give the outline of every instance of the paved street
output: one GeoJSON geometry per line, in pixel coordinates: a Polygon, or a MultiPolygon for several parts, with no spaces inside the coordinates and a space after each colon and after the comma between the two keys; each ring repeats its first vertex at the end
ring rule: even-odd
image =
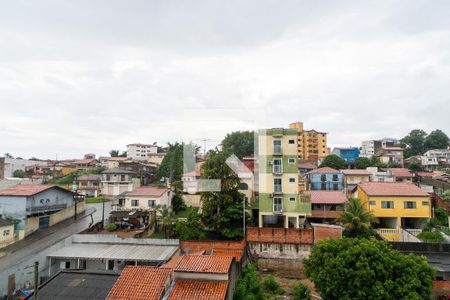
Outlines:
{"type": "MultiPolygon", "coordinates": [[[[78,220],[75,222],[72,218],[64,221],[49,228],[39,230],[27,237],[27,238],[2,249],[1,252],[8,254],[0,259],[0,271],[5,270],[39,252],[70,236],[86,229],[92,221],[90,214],[95,222],[101,221],[102,211],[102,203],[97,204],[88,204],[84,213],[78,215],[78,220]]],[[[105,219],[108,218],[111,207],[110,202],[105,203],[105,219]]]]}

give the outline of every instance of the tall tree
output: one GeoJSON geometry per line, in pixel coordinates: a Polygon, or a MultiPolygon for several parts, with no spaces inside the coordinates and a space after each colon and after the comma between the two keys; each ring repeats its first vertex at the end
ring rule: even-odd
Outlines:
{"type": "Polygon", "coordinates": [[[426,150],[435,149],[445,149],[450,146],[450,142],[449,138],[442,130],[436,129],[428,134],[425,139],[424,144],[426,150]]]}
{"type": "Polygon", "coordinates": [[[160,179],[164,177],[170,179],[171,182],[175,181],[180,180],[183,173],[183,144],[177,142],[174,144],[169,144],[168,148],[167,153],[164,157],[156,173],[156,178],[160,179]]]}
{"type": "Polygon", "coordinates": [[[432,282],[434,278],[434,272],[424,257],[411,254],[405,255],[391,248],[387,242],[370,239],[365,239],[346,238],[342,239],[328,239],[320,242],[313,247],[311,254],[304,262],[305,273],[314,283],[316,289],[324,299],[430,299],[432,288],[432,282]]]}
{"type": "Polygon", "coordinates": [[[320,167],[328,167],[333,168],[339,170],[339,169],[343,169],[347,167],[347,163],[345,160],[334,154],[327,155],[320,165],[320,167]]]}
{"type": "Polygon", "coordinates": [[[236,131],[231,133],[227,134],[222,142],[223,149],[232,153],[236,155],[240,159],[246,156],[254,156],[254,131],[236,131]]]}
{"type": "Polygon", "coordinates": [[[119,150],[113,150],[115,149],[111,150],[110,149],[109,153],[111,157],[118,157],[119,155],[119,150]]]}
{"type": "Polygon", "coordinates": [[[355,161],[355,168],[358,169],[366,169],[367,167],[371,167],[371,160],[369,158],[365,157],[358,157],[355,161]]]}
{"type": "Polygon", "coordinates": [[[243,226],[243,207],[244,195],[238,191],[240,181],[236,174],[226,164],[226,160],[231,153],[228,152],[211,151],[207,160],[202,166],[202,179],[221,179],[221,190],[212,192],[201,192],[201,198],[203,205],[202,211],[203,215],[203,222],[210,228],[214,230],[223,237],[230,238],[241,238],[243,235],[242,224],[243,226]]]}
{"type": "Polygon", "coordinates": [[[405,149],[404,150],[404,154],[405,158],[416,155],[419,155],[423,153],[425,148],[424,144],[425,142],[425,138],[428,134],[426,132],[420,129],[414,129],[406,136],[400,140],[400,146],[405,149]]]}
{"type": "Polygon", "coordinates": [[[344,211],[342,215],[338,220],[345,228],[344,232],[346,236],[354,237],[370,235],[371,224],[377,222],[376,217],[371,212],[364,209],[361,203],[358,199],[351,198],[344,211]]]}

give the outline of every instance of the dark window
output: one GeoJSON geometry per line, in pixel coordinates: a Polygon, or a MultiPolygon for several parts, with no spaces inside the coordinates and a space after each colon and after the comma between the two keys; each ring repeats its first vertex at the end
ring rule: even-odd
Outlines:
{"type": "Polygon", "coordinates": [[[295,144],[295,140],[290,139],[289,142],[289,144],[295,144]]]}
{"type": "Polygon", "coordinates": [[[404,208],[407,209],[415,209],[416,207],[416,202],[414,201],[405,201],[404,204],[404,208]]]}
{"type": "Polygon", "coordinates": [[[338,184],[333,184],[333,190],[338,190],[338,184]]]}
{"type": "Polygon", "coordinates": [[[338,175],[334,174],[336,175],[333,175],[333,181],[338,181],[338,175]]]}
{"type": "Polygon", "coordinates": [[[322,182],[326,181],[326,175],[324,174],[322,175],[321,176],[321,180],[322,182]]]}
{"type": "Polygon", "coordinates": [[[131,206],[139,206],[139,200],[131,200],[131,206]]]}
{"type": "Polygon", "coordinates": [[[121,181],[125,181],[125,175],[121,175],[121,181]]]}
{"type": "Polygon", "coordinates": [[[381,208],[390,209],[394,208],[394,202],[392,201],[382,201],[381,204],[381,208]]]}
{"type": "Polygon", "coordinates": [[[327,184],[323,183],[321,185],[321,190],[326,190],[326,185],[327,184]]]}

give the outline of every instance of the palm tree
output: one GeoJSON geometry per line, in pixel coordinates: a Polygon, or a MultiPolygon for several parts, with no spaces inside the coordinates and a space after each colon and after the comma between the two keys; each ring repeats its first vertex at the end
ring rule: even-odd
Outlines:
{"type": "Polygon", "coordinates": [[[168,227],[173,224],[174,219],[174,215],[170,207],[164,204],[165,205],[158,205],[156,206],[156,210],[160,217],[159,218],[161,221],[162,227],[165,234],[166,239],[168,235],[168,227]]]}
{"type": "Polygon", "coordinates": [[[361,236],[367,234],[371,227],[371,224],[378,223],[378,219],[373,215],[373,213],[364,209],[361,203],[358,199],[351,198],[345,210],[342,215],[338,220],[345,228],[347,232],[348,236],[355,237],[361,236]]]}

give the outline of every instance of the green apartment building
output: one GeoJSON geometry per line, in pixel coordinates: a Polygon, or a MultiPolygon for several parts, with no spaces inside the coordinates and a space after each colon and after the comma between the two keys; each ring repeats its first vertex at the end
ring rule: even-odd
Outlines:
{"type": "Polygon", "coordinates": [[[273,227],[298,228],[305,220],[306,216],[311,215],[311,205],[309,199],[299,194],[298,179],[299,179],[298,168],[298,131],[295,129],[275,129],[260,130],[258,133],[258,183],[259,199],[258,206],[259,210],[258,217],[258,221],[259,227],[273,227]]]}

